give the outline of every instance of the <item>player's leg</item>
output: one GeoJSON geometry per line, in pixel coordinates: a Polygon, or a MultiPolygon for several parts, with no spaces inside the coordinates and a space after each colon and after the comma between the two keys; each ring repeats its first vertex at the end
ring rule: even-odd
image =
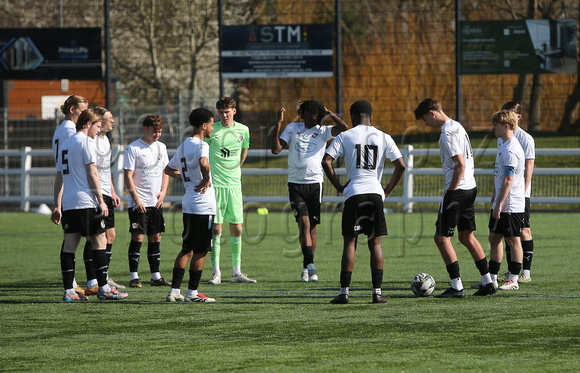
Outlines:
{"type": "Polygon", "coordinates": [[[382,248],[382,240],[380,235],[376,237],[368,239],[368,246],[371,254],[370,259],[371,274],[371,278],[373,290],[373,303],[386,303],[386,299],[382,295],[383,269],[384,264],[384,260],[382,248]]]}
{"type": "Polygon", "coordinates": [[[66,233],[65,231],[62,249],[60,255],[60,261],[63,285],[65,292],[63,300],[70,302],[74,301],[87,300],[87,298],[82,294],[77,293],[73,284],[75,272],[75,256],[76,250],[81,239],[81,233],[66,233]]]}
{"type": "Polygon", "coordinates": [[[151,278],[150,284],[153,286],[171,286],[171,283],[163,278],[160,273],[160,259],[161,255],[160,248],[162,233],[165,232],[165,225],[162,208],[148,208],[147,211],[149,214],[149,223],[147,227],[148,243],[147,255],[150,268],[151,278]]]}
{"type": "Polygon", "coordinates": [[[502,227],[503,223],[501,219],[495,219],[491,213],[490,218],[488,226],[490,231],[488,239],[491,249],[490,253],[489,268],[491,278],[494,283],[497,283],[498,279],[498,274],[501,266],[501,262],[503,258],[503,236],[504,236],[502,227]]]}
{"type": "Polygon", "coordinates": [[[524,226],[521,232],[521,243],[523,252],[522,273],[519,279],[519,283],[527,283],[531,282],[531,268],[534,250],[534,245],[533,238],[531,233],[530,224],[530,198],[525,198],[524,226]]]}
{"type": "Polygon", "coordinates": [[[180,290],[183,279],[185,273],[185,269],[187,265],[193,254],[193,252],[184,245],[183,245],[181,250],[178,254],[175,261],[172,274],[171,289],[169,293],[166,298],[167,301],[172,302],[185,300],[180,290]]]}
{"type": "Polygon", "coordinates": [[[131,240],[128,249],[128,258],[130,277],[129,287],[140,288],[142,285],[138,274],[138,270],[140,259],[140,252],[144,237],[147,220],[147,213],[141,213],[135,210],[129,209],[128,213],[130,225],[131,240]]]}
{"type": "Polygon", "coordinates": [[[189,302],[213,302],[216,300],[203,295],[198,289],[207,252],[212,249],[211,244],[213,233],[213,216],[201,215],[192,215],[190,220],[192,229],[190,229],[191,234],[184,238],[184,245],[191,249],[192,254],[189,275],[190,275],[187,293],[183,300],[189,302]]]}
{"type": "Polygon", "coordinates": [[[226,209],[225,218],[230,224],[230,248],[232,259],[232,273],[231,282],[240,283],[256,283],[257,281],[248,277],[241,269],[242,238],[243,228],[243,199],[241,187],[228,189],[229,197],[229,202],[226,209]]]}
{"type": "Polygon", "coordinates": [[[211,252],[211,257],[213,269],[213,274],[212,279],[207,282],[210,284],[221,284],[220,254],[221,250],[221,243],[225,210],[227,201],[227,189],[215,187],[214,189],[216,198],[216,212],[213,231],[213,244],[211,252]]]}
{"type": "Polygon", "coordinates": [[[307,246],[306,252],[307,256],[305,256],[305,267],[308,271],[309,282],[318,282],[318,276],[314,262],[314,258],[317,242],[316,226],[320,224],[321,218],[320,210],[321,212],[322,190],[322,183],[318,183],[316,184],[308,184],[307,207],[307,211],[309,227],[309,231],[304,232],[310,237],[311,257],[310,255],[310,251],[307,246]]]}
{"type": "Polygon", "coordinates": [[[502,225],[504,236],[511,248],[512,254],[512,261],[508,263],[510,275],[506,283],[498,288],[502,290],[515,290],[519,289],[518,281],[520,272],[522,268],[523,252],[520,237],[524,221],[523,217],[525,213],[518,213],[504,214],[502,213],[501,219],[506,223],[502,225]]]}
{"type": "Polygon", "coordinates": [[[85,295],[95,295],[98,291],[98,283],[95,270],[93,259],[93,251],[91,242],[88,237],[85,242],[83,253],[83,261],[84,261],[87,283],[85,291],[85,295]]]}

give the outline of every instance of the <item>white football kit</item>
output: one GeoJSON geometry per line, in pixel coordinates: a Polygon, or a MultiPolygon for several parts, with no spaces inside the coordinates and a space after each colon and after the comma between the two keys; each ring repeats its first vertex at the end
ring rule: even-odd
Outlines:
{"type": "Polygon", "coordinates": [[[322,183],[324,180],[324,175],[321,163],[324,154],[327,141],[333,138],[332,133],[333,126],[324,126],[316,125],[310,129],[306,128],[304,122],[293,122],[287,125],[280,138],[288,144],[289,153],[288,160],[288,183],[305,184],[322,183]]]}
{"type": "MultiPolygon", "coordinates": [[[[125,153],[124,166],[124,170],[130,170],[134,171],[133,178],[137,194],[145,207],[154,207],[157,203],[157,195],[161,190],[163,176],[165,167],[168,163],[168,157],[165,144],[157,141],[150,145],[141,138],[139,138],[127,146],[125,153]]],[[[128,208],[134,208],[135,202],[129,194],[128,208]]]]}
{"type": "Polygon", "coordinates": [[[463,127],[459,122],[450,119],[445,122],[441,128],[441,133],[439,142],[441,162],[445,179],[445,190],[448,190],[451,183],[455,164],[451,158],[461,154],[465,163],[465,170],[459,184],[457,189],[464,190],[470,190],[476,187],[476,182],[474,176],[474,164],[472,146],[468,135],[463,127]]]}
{"type": "Polygon", "coordinates": [[[359,125],[355,127],[339,134],[326,151],[333,159],[337,159],[341,155],[345,156],[347,175],[350,182],[344,190],[345,199],[361,194],[378,194],[385,198],[384,190],[381,183],[383,172],[385,158],[389,158],[391,162],[403,156],[391,136],[371,126],[363,125],[359,125]]]}
{"type": "MultiPolygon", "coordinates": [[[[518,141],[522,147],[524,152],[525,160],[535,159],[535,141],[531,135],[525,131],[518,127],[517,129],[513,131],[514,136],[518,141]]],[[[531,195],[531,182],[525,192],[525,197],[530,199],[531,195]]],[[[501,144],[503,144],[503,140],[500,138],[498,138],[498,149],[501,144]]]]}
{"type": "Polygon", "coordinates": [[[95,196],[87,178],[86,165],[92,163],[96,163],[97,158],[96,151],[96,147],[93,139],[81,132],[77,132],[58,147],[59,151],[57,167],[57,171],[62,173],[63,183],[62,211],[93,208],[97,208],[98,204],[95,196]]]}
{"type": "Polygon", "coordinates": [[[496,206],[501,187],[505,174],[505,168],[506,166],[515,168],[515,174],[508,194],[502,205],[501,212],[508,213],[524,213],[525,207],[525,192],[524,171],[525,165],[524,152],[517,138],[513,137],[498,147],[498,152],[496,157],[494,174],[495,176],[495,195],[492,210],[496,206]]]}
{"type": "Polygon", "coordinates": [[[102,194],[107,196],[112,197],[112,192],[111,173],[110,169],[111,163],[111,153],[112,151],[109,139],[105,136],[96,136],[95,139],[97,155],[97,163],[96,163],[99,174],[100,181],[100,185],[102,194]]]}
{"type": "Polygon", "coordinates": [[[69,120],[64,120],[60,125],[55,131],[53,136],[52,143],[53,152],[55,159],[55,163],[58,163],[59,154],[60,147],[66,140],[77,132],[75,123],[69,120]]]}
{"type": "Polygon", "coordinates": [[[200,168],[199,160],[203,157],[207,158],[209,163],[209,145],[204,141],[196,137],[192,137],[185,140],[178,148],[176,153],[171,159],[168,164],[169,167],[180,171],[182,180],[185,188],[185,193],[182,200],[182,209],[183,213],[199,215],[216,215],[216,207],[215,192],[213,186],[207,188],[205,193],[201,194],[195,191],[196,186],[202,182],[203,177],[200,168]]]}

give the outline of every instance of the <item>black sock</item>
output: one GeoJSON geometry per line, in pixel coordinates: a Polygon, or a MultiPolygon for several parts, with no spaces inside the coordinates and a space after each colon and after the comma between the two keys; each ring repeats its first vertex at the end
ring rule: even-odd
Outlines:
{"type": "Polygon", "coordinates": [[[159,272],[160,264],[160,242],[148,242],[148,246],[147,255],[151,273],[159,272]]]}
{"type": "Polygon", "coordinates": [[[489,269],[487,260],[485,259],[487,258],[484,258],[480,260],[475,262],[475,264],[477,268],[482,276],[488,273],[489,273],[489,269]]]}
{"type": "Polygon", "coordinates": [[[202,273],[202,270],[189,270],[189,274],[190,276],[189,280],[188,289],[193,290],[197,290],[198,288],[202,273]]]}
{"type": "Polygon", "coordinates": [[[307,268],[307,265],[313,263],[314,255],[312,246],[304,246],[303,248],[302,246],[303,260],[303,268],[307,268]]]}
{"type": "Polygon", "coordinates": [[[533,239],[528,241],[523,241],[521,242],[523,251],[523,261],[522,265],[524,270],[531,270],[531,266],[532,262],[534,246],[533,241],[533,239]]]}
{"type": "Polygon", "coordinates": [[[501,266],[501,262],[498,262],[490,259],[489,264],[489,270],[490,274],[495,275],[497,275],[499,272],[501,266]]]}
{"type": "Polygon", "coordinates": [[[522,267],[522,263],[514,262],[513,261],[508,263],[508,269],[511,275],[512,274],[519,275],[520,272],[522,267]]]}
{"type": "Polygon", "coordinates": [[[86,240],[83,253],[83,258],[85,266],[85,270],[87,279],[87,281],[90,280],[96,279],[95,266],[94,267],[92,245],[90,241],[86,240]]]}
{"type": "Polygon", "coordinates": [[[371,269],[372,284],[373,288],[374,289],[381,288],[383,279],[383,270],[381,269],[371,269]]]}
{"type": "Polygon", "coordinates": [[[65,289],[73,289],[73,282],[75,274],[75,253],[68,253],[61,250],[60,256],[61,270],[62,275],[63,285],[65,289]]]}
{"type": "Polygon", "coordinates": [[[107,275],[108,271],[107,260],[105,250],[93,250],[93,259],[95,272],[99,287],[105,286],[107,283],[107,275]]]}
{"type": "Polygon", "coordinates": [[[341,288],[346,288],[350,286],[352,274],[352,271],[341,271],[340,276],[340,282],[341,288]]]}
{"type": "Polygon", "coordinates": [[[111,258],[112,254],[112,242],[111,244],[107,243],[106,246],[106,250],[105,250],[107,258],[107,265],[111,264],[110,263],[111,258]]]}
{"type": "Polygon", "coordinates": [[[456,261],[446,266],[447,271],[451,279],[459,278],[460,276],[460,271],[458,261],[456,261]]]}
{"type": "Polygon", "coordinates": [[[172,288],[179,289],[181,286],[183,278],[185,273],[185,269],[181,268],[174,267],[173,269],[172,280],[172,288]]]}
{"type": "Polygon", "coordinates": [[[142,244],[142,242],[135,241],[131,240],[130,243],[128,251],[129,265],[129,271],[132,272],[138,272],[138,269],[140,257],[140,251],[142,244]]]}
{"type": "Polygon", "coordinates": [[[505,247],[506,259],[507,263],[511,262],[511,248],[508,243],[509,242],[505,241],[505,247]]]}

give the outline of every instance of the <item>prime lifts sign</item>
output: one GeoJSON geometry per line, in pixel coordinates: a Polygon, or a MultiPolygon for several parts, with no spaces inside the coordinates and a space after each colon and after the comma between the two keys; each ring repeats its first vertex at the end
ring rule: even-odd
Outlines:
{"type": "Polygon", "coordinates": [[[269,78],[292,77],[333,77],[333,71],[332,24],[305,24],[303,25],[264,25],[242,26],[225,26],[222,31],[221,48],[222,78],[269,78]]]}

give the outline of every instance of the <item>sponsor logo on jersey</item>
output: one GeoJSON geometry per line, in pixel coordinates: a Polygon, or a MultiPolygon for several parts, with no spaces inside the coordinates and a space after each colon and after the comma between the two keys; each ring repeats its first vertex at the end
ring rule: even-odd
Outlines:
{"type": "Polygon", "coordinates": [[[231,151],[227,148],[224,147],[220,149],[220,153],[223,158],[226,158],[230,156],[231,155],[231,151]]]}

